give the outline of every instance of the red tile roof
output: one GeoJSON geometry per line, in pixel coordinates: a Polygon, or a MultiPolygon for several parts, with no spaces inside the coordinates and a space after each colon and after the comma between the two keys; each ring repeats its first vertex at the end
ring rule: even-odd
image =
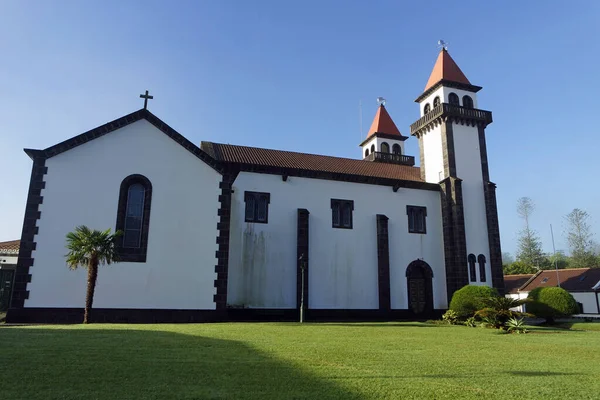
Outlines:
{"type": "Polygon", "coordinates": [[[360,160],[294,152],[251,147],[207,142],[202,142],[201,149],[218,161],[262,167],[282,168],[312,172],[339,174],[376,178],[410,181],[424,183],[420,176],[420,168],[410,166],[387,163],[383,163],[360,160]]]}
{"type": "Polygon", "coordinates": [[[11,254],[18,254],[20,244],[20,240],[14,240],[10,241],[0,242],[0,253],[11,254]]]}
{"type": "Polygon", "coordinates": [[[446,50],[444,48],[439,54],[424,91],[426,91],[441,80],[445,80],[470,85],[469,81],[461,70],[446,50]]]}
{"type": "Polygon", "coordinates": [[[518,274],[514,275],[504,275],[505,291],[508,294],[516,294],[519,288],[525,284],[534,274],[518,274]]]}
{"type": "MultiPolygon", "coordinates": [[[[591,291],[594,286],[600,281],[600,268],[581,268],[577,269],[562,269],[558,270],[558,276],[560,280],[560,286],[566,290],[571,291],[591,291]]],[[[538,287],[557,287],[557,274],[556,270],[544,270],[539,272],[528,282],[520,288],[520,291],[528,292],[538,287]]]]}
{"type": "Polygon", "coordinates": [[[378,109],[374,119],[370,128],[368,132],[367,139],[376,133],[381,133],[402,136],[399,130],[391,118],[384,105],[382,103],[378,109]]]}

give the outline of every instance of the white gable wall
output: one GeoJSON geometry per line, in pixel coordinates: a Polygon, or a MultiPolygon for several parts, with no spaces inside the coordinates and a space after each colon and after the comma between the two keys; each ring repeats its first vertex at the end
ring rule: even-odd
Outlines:
{"type": "Polygon", "coordinates": [[[37,247],[33,254],[34,264],[30,269],[32,279],[28,286],[30,296],[24,307],[84,307],[86,291],[86,270],[70,271],[65,264],[65,235],[79,225],[100,230],[115,229],[120,185],[123,179],[132,174],[141,174],[149,179],[153,187],[146,263],[121,263],[100,267],[93,307],[109,308],[214,309],[216,250],[217,226],[221,175],[148,122],[141,120],[46,160],[48,172],[45,176],[46,186],[42,191],[41,218],[38,222],[39,232],[35,237],[37,247]]]}
{"type": "Polygon", "coordinates": [[[297,222],[297,208],[306,208],[309,212],[309,292],[308,307],[315,309],[378,309],[378,279],[376,233],[376,214],[385,214],[389,220],[390,275],[392,309],[408,309],[406,270],[409,263],[421,257],[433,270],[434,308],[447,308],[440,198],[439,192],[400,188],[395,194],[391,187],[295,177],[289,177],[285,183],[279,175],[274,175],[240,172],[233,186],[229,263],[228,303],[232,305],[259,308],[296,308],[297,222]],[[244,191],[269,192],[270,198],[267,224],[244,222],[245,207],[244,191]],[[354,200],[353,229],[332,228],[331,199],[354,200]],[[406,205],[427,206],[427,235],[408,233],[406,205]]]}

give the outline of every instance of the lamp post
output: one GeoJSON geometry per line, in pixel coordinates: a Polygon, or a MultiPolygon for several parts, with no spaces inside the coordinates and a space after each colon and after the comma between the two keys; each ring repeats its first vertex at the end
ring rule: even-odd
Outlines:
{"type": "Polygon", "coordinates": [[[300,321],[298,322],[303,323],[304,321],[304,303],[305,281],[305,273],[306,265],[305,256],[303,252],[299,258],[301,273],[301,284],[300,307],[300,311],[299,309],[300,315],[299,314],[300,321]]]}

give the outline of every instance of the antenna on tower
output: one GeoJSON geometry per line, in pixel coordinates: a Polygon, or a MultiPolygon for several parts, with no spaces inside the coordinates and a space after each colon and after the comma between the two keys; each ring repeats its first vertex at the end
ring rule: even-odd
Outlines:
{"type": "Polygon", "coordinates": [[[360,135],[361,141],[363,137],[363,133],[362,114],[362,100],[359,100],[359,125],[360,135]]]}
{"type": "Polygon", "coordinates": [[[440,48],[442,50],[447,50],[448,48],[448,44],[444,40],[440,39],[437,44],[438,44],[438,48],[440,48]]]}

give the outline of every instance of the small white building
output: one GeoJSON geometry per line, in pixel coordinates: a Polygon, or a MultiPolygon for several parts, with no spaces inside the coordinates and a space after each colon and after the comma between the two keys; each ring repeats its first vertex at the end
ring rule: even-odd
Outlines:
{"type": "Polygon", "coordinates": [[[0,312],[5,312],[9,307],[11,297],[14,278],[18,257],[20,241],[18,240],[0,242],[0,312]]]}
{"type": "Polygon", "coordinates": [[[517,299],[524,299],[528,297],[529,293],[536,288],[541,287],[555,287],[559,286],[572,294],[579,306],[582,314],[600,314],[600,268],[579,268],[575,269],[542,270],[532,275],[506,275],[504,279],[506,287],[506,296],[517,299]]]}
{"type": "Polygon", "coordinates": [[[121,262],[100,270],[94,302],[93,319],[116,321],[201,321],[258,318],[283,319],[298,318],[303,288],[308,319],[358,318],[362,319],[423,318],[443,312],[455,290],[468,284],[493,286],[503,291],[502,264],[494,184],[489,179],[485,129],[492,121],[492,113],[478,108],[477,93],[482,87],[472,85],[445,49],[441,51],[424,91],[416,100],[420,107],[409,133],[419,141],[420,167],[415,167],[415,157],[405,154],[404,142],[410,138],[401,134],[382,102],[365,140],[360,145],[360,157],[353,159],[206,142],[196,146],[145,108],[43,150],[24,150],[34,161],[9,321],[79,321],[86,291],[86,271],[70,271],[65,265],[65,235],[79,225],[101,230],[112,228],[125,232],[118,244],[121,262]]]}

